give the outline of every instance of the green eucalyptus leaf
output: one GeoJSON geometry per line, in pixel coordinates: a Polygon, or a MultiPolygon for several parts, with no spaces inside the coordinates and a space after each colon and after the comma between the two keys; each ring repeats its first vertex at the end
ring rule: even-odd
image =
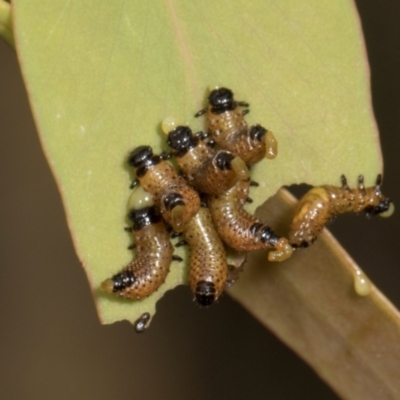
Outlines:
{"type": "Polygon", "coordinates": [[[4,1],[0,0],[0,37],[2,37],[10,46],[14,48],[14,40],[12,26],[11,9],[10,4],[4,1]]]}
{"type": "Polygon", "coordinates": [[[255,208],[284,185],[306,182],[310,184],[336,184],[344,172],[355,185],[357,175],[363,173],[370,185],[382,168],[375,122],[371,111],[368,70],[360,27],[353,2],[348,0],[273,1],[269,0],[239,1],[145,1],[13,0],[13,9],[17,49],[42,143],[62,195],[74,243],[94,292],[101,321],[108,323],[123,319],[133,321],[144,312],[154,313],[155,303],[164,292],[186,281],[187,263],[173,265],[165,285],[150,298],[135,302],[119,300],[98,291],[100,283],[130,261],[132,254],[126,250],[130,240],[128,234],[123,231],[131,174],[125,163],[128,152],[138,145],[149,144],[159,151],[166,147],[160,124],[165,117],[172,116],[198,130],[204,128],[204,120],[193,116],[203,105],[209,86],[223,85],[233,89],[237,98],[252,103],[248,123],[260,123],[273,131],[279,143],[279,156],[273,161],[263,161],[254,168],[252,178],[260,183],[260,188],[252,194],[255,208]]]}

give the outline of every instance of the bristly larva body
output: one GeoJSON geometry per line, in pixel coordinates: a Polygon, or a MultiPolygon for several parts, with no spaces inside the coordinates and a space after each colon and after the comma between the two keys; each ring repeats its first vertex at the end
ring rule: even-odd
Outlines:
{"type": "Polygon", "coordinates": [[[244,180],[249,178],[249,173],[246,164],[238,157],[227,151],[221,150],[216,152],[212,149],[197,136],[194,135],[189,127],[185,126],[177,126],[168,133],[168,144],[172,149],[172,153],[181,169],[188,183],[202,193],[211,194],[217,194],[222,193],[229,189],[239,180],[244,180]]]}
{"type": "Polygon", "coordinates": [[[190,254],[190,261],[189,284],[197,302],[202,306],[208,306],[217,300],[222,293],[227,279],[228,268],[226,255],[224,247],[213,225],[212,219],[208,209],[202,206],[198,213],[187,225],[183,234],[185,239],[189,246],[190,254]]]}
{"type": "Polygon", "coordinates": [[[346,178],[343,174],[341,178],[342,183],[341,187],[327,185],[313,188],[304,195],[297,204],[294,214],[289,235],[289,241],[293,247],[307,247],[312,244],[318,235],[331,219],[337,215],[350,212],[357,213],[364,211],[368,216],[373,215],[389,216],[393,212],[394,207],[390,199],[384,196],[381,191],[381,175],[378,175],[375,186],[364,188],[364,177],[360,175],[358,181],[358,186],[355,190],[348,187],[346,178]]]}
{"type": "Polygon", "coordinates": [[[168,274],[173,255],[173,248],[170,242],[169,233],[164,222],[154,206],[150,206],[138,210],[132,209],[128,215],[133,224],[131,230],[135,244],[136,256],[123,270],[101,284],[101,288],[107,292],[115,294],[120,297],[137,300],[148,296],[155,292],[164,282],[168,274]]]}
{"type": "Polygon", "coordinates": [[[154,155],[150,146],[140,146],[130,153],[128,160],[128,164],[134,167],[137,178],[144,190],[152,195],[156,206],[160,208],[163,217],[173,228],[176,232],[182,232],[185,226],[194,216],[200,208],[200,199],[198,195],[175,170],[170,164],[165,161],[158,155],[154,155]]]}
{"type": "Polygon", "coordinates": [[[249,107],[248,103],[237,101],[234,98],[233,92],[229,89],[223,87],[212,90],[208,98],[208,106],[194,115],[197,117],[206,113],[208,132],[216,143],[223,149],[227,150],[240,157],[249,166],[254,164],[266,157],[272,159],[276,157],[277,153],[277,141],[272,133],[260,125],[254,125],[249,127],[244,117],[249,111],[247,107],[249,107]]]}
{"type": "Polygon", "coordinates": [[[292,248],[288,243],[287,239],[277,236],[270,227],[262,223],[255,217],[246,212],[243,207],[249,191],[250,180],[237,182],[236,185],[221,195],[210,195],[208,201],[210,211],[216,230],[224,242],[236,251],[249,251],[261,249],[274,249],[268,255],[269,261],[282,261],[288,258],[292,255],[292,248]]]}

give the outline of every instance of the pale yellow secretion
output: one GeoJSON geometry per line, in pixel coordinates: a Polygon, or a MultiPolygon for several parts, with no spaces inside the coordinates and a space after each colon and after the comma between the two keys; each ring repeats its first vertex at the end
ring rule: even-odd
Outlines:
{"type": "Polygon", "coordinates": [[[235,157],[232,161],[231,164],[234,171],[236,172],[238,179],[243,180],[245,180],[249,178],[249,172],[247,167],[244,161],[239,157],[235,157]]]}
{"type": "Polygon", "coordinates": [[[356,269],[356,270],[354,274],[354,288],[356,292],[359,296],[366,296],[370,294],[371,290],[371,284],[369,280],[365,274],[359,269],[356,269]]]}
{"type": "Polygon", "coordinates": [[[276,261],[279,262],[283,261],[291,257],[293,252],[293,248],[291,246],[288,242],[286,238],[280,238],[276,246],[276,250],[275,251],[271,251],[268,255],[268,260],[272,262],[276,261]]]}
{"type": "Polygon", "coordinates": [[[167,135],[179,125],[178,121],[173,117],[166,117],[162,122],[162,124],[161,124],[163,132],[167,135]]]}
{"type": "Polygon", "coordinates": [[[278,143],[274,135],[271,131],[267,131],[265,142],[266,146],[266,158],[269,159],[273,159],[277,156],[278,152],[278,143]]]}
{"type": "Polygon", "coordinates": [[[386,217],[390,217],[394,212],[395,211],[395,207],[393,203],[391,203],[388,210],[384,212],[379,214],[379,216],[386,218],[386,217]]]}
{"type": "Polygon", "coordinates": [[[216,90],[220,88],[221,87],[223,86],[217,85],[209,85],[208,88],[209,92],[213,92],[211,91],[216,90]]]}
{"type": "Polygon", "coordinates": [[[146,207],[150,207],[154,205],[153,199],[151,195],[147,192],[144,190],[142,186],[137,186],[133,191],[133,192],[128,200],[128,210],[134,209],[135,210],[139,210],[146,207]]]}

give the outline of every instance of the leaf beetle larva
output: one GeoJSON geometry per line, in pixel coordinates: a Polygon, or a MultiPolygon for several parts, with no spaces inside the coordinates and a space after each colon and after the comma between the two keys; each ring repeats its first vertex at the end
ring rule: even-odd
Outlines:
{"type": "Polygon", "coordinates": [[[138,180],[144,189],[152,195],[156,206],[160,208],[163,218],[172,226],[175,231],[180,232],[184,229],[184,225],[188,223],[197,212],[200,207],[200,199],[196,191],[191,188],[181,176],[180,177],[173,167],[159,156],[153,154],[151,146],[140,146],[131,152],[128,158],[128,164],[134,168],[138,180]]]}
{"type": "Polygon", "coordinates": [[[369,216],[373,215],[390,216],[394,210],[394,206],[391,200],[383,195],[381,191],[381,175],[377,176],[376,182],[375,186],[365,188],[363,174],[358,177],[358,187],[354,189],[349,188],[346,178],[343,174],[341,177],[342,187],[328,185],[312,188],[301,198],[296,207],[291,225],[289,236],[289,241],[293,247],[307,247],[312,244],[318,235],[331,219],[337,215],[350,212],[358,213],[363,211],[369,216]]]}
{"type": "Polygon", "coordinates": [[[131,231],[133,236],[136,252],[136,257],[118,273],[106,280],[101,284],[101,288],[108,293],[113,293],[121,297],[132,299],[141,299],[150,295],[156,291],[164,282],[168,274],[173,257],[173,247],[170,242],[170,236],[166,226],[159,213],[148,196],[139,186],[132,195],[128,203],[130,210],[127,217],[132,221],[131,231]]]}
{"type": "Polygon", "coordinates": [[[208,306],[215,302],[223,292],[227,278],[228,270],[226,254],[223,244],[214,227],[208,208],[202,206],[197,214],[186,226],[183,235],[189,246],[190,256],[189,284],[197,302],[202,306],[208,306]]]}
{"type": "Polygon", "coordinates": [[[209,195],[208,202],[210,211],[216,230],[224,242],[236,251],[249,251],[261,249],[274,249],[268,255],[269,261],[282,261],[288,258],[292,255],[292,248],[289,244],[287,239],[276,235],[269,226],[260,222],[255,216],[251,215],[244,210],[243,206],[247,198],[250,184],[250,180],[245,181],[239,181],[230,189],[224,193],[219,195],[209,195]]]}
{"type": "Polygon", "coordinates": [[[168,135],[167,143],[172,149],[172,153],[183,173],[188,183],[204,194],[218,194],[224,192],[230,188],[239,180],[248,179],[249,173],[245,163],[240,158],[227,151],[221,150],[217,152],[213,150],[197,136],[193,134],[190,128],[186,126],[177,126],[171,130],[166,132],[168,135]]]}
{"type": "Polygon", "coordinates": [[[223,149],[229,151],[242,158],[245,163],[250,166],[256,163],[265,157],[272,159],[276,157],[277,153],[277,142],[272,132],[269,131],[260,125],[254,125],[249,127],[244,117],[249,112],[248,108],[249,104],[245,102],[235,101],[233,93],[229,88],[220,87],[211,91],[208,100],[208,106],[195,114],[195,118],[206,113],[208,132],[216,143],[223,149]]]}

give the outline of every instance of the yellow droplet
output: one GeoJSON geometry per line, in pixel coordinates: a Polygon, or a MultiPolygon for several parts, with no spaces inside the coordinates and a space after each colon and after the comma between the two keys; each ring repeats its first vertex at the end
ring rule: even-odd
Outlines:
{"type": "Polygon", "coordinates": [[[239,180],[246,180],[250,177],[249,172],[247,167],[243,160],[239,157],[235,157],[232,161],[231,164],[232,168],[236,173],[239,180]]]}
{"type": "Polygon", "coordinates": [[[166,117],[162,122],[162,129],[165,134],[167,134],[167,135],[179,125],[177,120],[173,117],[166,117]]]}
{"type": "Polygon", "coordinates": [[[133,191],[133,192],[128,200],[128,210],[134,209],[135,210],[139,210],[146,207],[150,207],[154,205],[153,199],[151,195],[152,194],[150,194],[144,190],[142,186],[137,186],[133,191]]]}
{"type": "Polygon", "coordinates": [[[388,210],[379,214],[379,216],[384,217],[384,218],[389,217],[394,213],[395,209],[395,207],[393,203],[391,203],[388,210]]]}
{"type": "Polygon", "coordinates": [[[113,283],[112,279],[107,279],[101,283],[101,289],[106,292],[111,293],[113,292],[114,285],[114,281],[113,283]]]}
{"type": "Polygon", "coordinates": [[[371,284],[369,280],[365,274],[359,269],[356,269],[354,276],[354,286],[356,293],[360,296],[366,296],[370,294],[371,290],[371,284]]]}
{"type": "Polygon", "coordinates": [[[269,159],[273,159],[277,156],[278,152],[278,144],[276,139],[274,135],[271,131],[267,131],[266,138],[265,137],[266,149],[266,158],[269,159]]]}
{"type": "Polygon", "coordinates": [[[208,88],[209,92],[213,92],[211,91],[216,90],[220,88],[221,87],[223,86],[217,85],[209,85],[208,88]]]}

